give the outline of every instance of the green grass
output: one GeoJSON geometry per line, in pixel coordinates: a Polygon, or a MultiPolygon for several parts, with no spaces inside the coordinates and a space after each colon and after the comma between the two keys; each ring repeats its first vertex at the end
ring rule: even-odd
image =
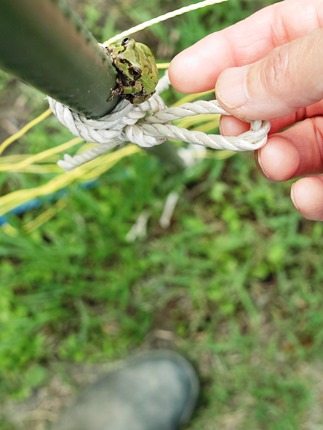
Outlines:
{"type": "MultiPolygon", "coordinates": [[[[323,332],[322,296],[323,273],[321,266],[323,224],[304,221],[295,211],[289,199],[289,184],[270,183],[259,174],[250,155],[237,155],[226,160],[218,160],[212,156],[184,173],[175,173],[157,159],[142,153],[123,160],[101,178],[94,188],[86,190],[76,185],[69,188],[65,207],[51,220],[28,235],[23,228],[24,223],[35,218],[44,208],[31,211],[20,217],[11,217],[10,221],[19,233],[14,237],[0,230],[0,399],[14,404],[27,398],[49,383],[54,376],[64,379],[70,365],[84,366],[88,363],[102,363],[127,356],[138,349],[163,345],[182,351],[194,362],[201,376],[203,391],[198,412],[188,429],[295,430],[305,428],[322,428],[322,412],[317,412],[323,371],[319,364],[322,354],[323,332]],[[179,189],[180,198],[169,229],[160,228],[159,219],[167,194],[179,189]],[[132,243],[127,242],[126,235],[144,209],[150,213],[147,238],[132,243]],[[168,334],[168,342],[159,338],[160,330],[168,334]]],[[[30,133],[21,143],[35,152],[61,142],[70,135],[50,120],[30,133]]],[[[248,14],[248,3],[237,2],[235,10],[220,8],[217,25],[225,25],[248,14]]],[[[38,178],[15,174],[1,177],[3,191],[35,185],[38,178]]],[[[209,30],[208,15],[201,12],[194,17],[187,18],[198,34],[209,30]]],[[[102,21],[88,2],[83,2],[92,25],[102,21]]],[[[0,425],[5,430],[17,429],[6,415],[0,425]]],[[[166,44],[166,37],[160,31],[152,36],[166,44]]]]}
{"type": "MultiPolygon", "coordinates": [[[[3,380],[2,395],[26,396],[34,388],[45,383],[51,376],[51,363],[80,362],[98,362],[126,356],[141,345],[147,335],[156,329],[170,331],[175,339],[170,345],[188,354],[200,369],[205,388],[202,410],[192,429],[237,410],[246,415],[241,428],[298,429],[309,404],[311,384],[297,375],[303,365],[320,358],[323,336],[321,250],[322,225],[304,221],[293,210],[284,185],[270,184],[254,170],[253,161],[247,156],[236,156],[228,161],[204,160],[199,173],[188,178],[169,174],[163,165],[145,155],[137,155],[120,163],[91,190],[71,189],[67,201],[67,207],[54,219],[30,235],[21,233],[13,239],[2,232],[0,249],[2,292],[0,302],[1,327],[0,372],[3,380]],[[158,223],[161,207],[168,192],[180,183],[186,183],[170,229],[163,231],[158,223]],[[125,236],[142,210],[151,210],[148,238],[135,243],[126,243],[125,236]]],[[[27,213],[23,219],[32,218],[36,213],[27,213]]],[[[19,229],[20,220],[14,219],[15,226],[19,229]]]]}

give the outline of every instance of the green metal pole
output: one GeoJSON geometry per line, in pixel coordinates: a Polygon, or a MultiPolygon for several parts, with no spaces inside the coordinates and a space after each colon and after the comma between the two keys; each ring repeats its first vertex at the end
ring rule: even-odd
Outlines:
{"type": "MultiPolygon", "coordinates": [[[[64,0],[0,0],[0,67],[12,73],[28,83],[39,89],[46,94],[68,106],[73,110],[89,118],[98,118],[110,112],[118,102],[117,96],[110,100],[111,92],[116,86],[116,72],[110,59],[81,21],[64,0]]],[[[152,153],[178,169],[184,168],[183,160],[178,155],[175,147],[166,141],[162,146],[151,149],[152,153]]]]}
{"type": "Polygon", "coordinates": [[[94,38],[64,0],[0,0],[0,66],[49,95],[89,118],[98,118],[111,111],[117,102],[117,98],[107,101],[110,97],[111,91],[116,85],[116,72],[109,58],[94,38]]]}

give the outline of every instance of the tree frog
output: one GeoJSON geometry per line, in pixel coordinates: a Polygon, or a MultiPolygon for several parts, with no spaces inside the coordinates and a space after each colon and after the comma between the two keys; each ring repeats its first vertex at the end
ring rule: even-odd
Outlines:
{"type": "Polygon", "coordinates": [[[158,80],[158,72],[154,56],[149,48],[145,45],[130,38],[125,38],[119,43],[107,46],[106,49],[117,71],[117,88],[112,91],[112,98],[115,96],[120,96],[125,98],[134,104],[139,104],[147,100],[155,91],[158,80]]]}

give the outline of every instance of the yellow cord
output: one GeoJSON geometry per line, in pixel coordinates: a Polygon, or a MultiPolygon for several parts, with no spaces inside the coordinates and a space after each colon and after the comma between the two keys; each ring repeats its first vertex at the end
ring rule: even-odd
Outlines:
{"type": "Polygon", "coordinates": [[[3,142],[0,146],[0,156],[6,148],[29,131],[32,128],[41,122],[52,114],[51,110],[47,108],[47,110],[24,126],[24,127],[17,132],[12,135],[3,142]]]}
{"type": "MultiPolygon", "coordinates": [[[[57,146],[47,150],[41,152],[35,155],[29,156],[21,161],[16,163],[0,165],[0,172],[9,171],[20,171],[31,165],[33,163],[45,160],[56,154],[69,150],[72,147],[82,142],[84,140],[80,138],[74,138],[69,141],[57,146]]],[[[57,168],[57,171],[60,171],[62,169],[57,168]]]]}
{"type": "Polygon", "coordinates": [[[54,193],[61,189],[66,187],[70,184],[81,179],[85,181],[96,179],[106,171],[113,167],[118,161],[124,157],[132,155],[140,151],[138,147],[134,145],[129,145],[112,153],[109,153],[93,160],[84,165],[82,165],[70,172],[57,175],[52,179],[43,184],[33,188],[21,189],[10,193],[0,197],[0,215],[7,213],[15,207],[37,197],[44,196],[54,193]]]}
{"type": "Polygon", "coordinates": [[[50,208],[41,213],[39,216],[28,222],[24,224],[24,229],[27,234],[31,233],[32,232],[51,219],[59,212],[67,206],[67,203],[65,199],[61,199],[56,202],[52,204],[50,208]]]}

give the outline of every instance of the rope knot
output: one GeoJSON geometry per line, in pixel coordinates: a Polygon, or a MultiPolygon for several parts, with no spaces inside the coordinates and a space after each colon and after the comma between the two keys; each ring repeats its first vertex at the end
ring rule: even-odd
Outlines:
{"type": "Polygon", "coordinates": [[[149,147],[161,144],[168,138],[179,140],[192,144],[196,144],[215,149],[229,149],[235,151],[247,151],[259,149],[266,143],[270,126],[268,121],[252,121],[250,130],[237,137],[233,136],[209,135],[202,132],[184,129],[171,124],[172,120],[200,114],[217,114],[228,115],[226,111],[222,109],[216,100],[210,101],[200,101],[182,104],[181,106],[168,108],[159,94],[170,85],[167,74],[160,80],[156,89],[156,93],[146,101],[139,105],[134,105],[126,100],[121,100],[116,106],[111,113],[97,120],[88,119],[81,115],[71,110],[66,106],[48,96],[48,101],[51,109],[60,122],[70,130],[73,134],[82,138],[86,141],[96,143],[92,148],[74,156],[65,155],[63,160],[58,161],[58,165],[65,170],[69,171],[85,163],[125,142],[130,142],[143,147],[149,147]]]}

